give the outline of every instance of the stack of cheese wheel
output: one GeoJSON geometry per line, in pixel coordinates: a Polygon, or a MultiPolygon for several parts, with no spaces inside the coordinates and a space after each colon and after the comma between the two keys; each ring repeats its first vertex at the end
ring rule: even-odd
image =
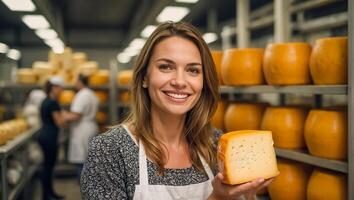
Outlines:
{"type": "Polygon", "coordinates": [[[73,53],[72,57],[74,68],[79,68],[81,64],[83,64],[87,62],[87,55],[83,52],[77,52],[73,53]]]}
{"type": "Polygon", "coordinates": [[[222,60],[223,52],[221,51],[212,51],[211,54],[212,52],[212,57],[215,65],[217,74],[218,76],[219,84],[222,85],[223,85],[223,82],[221,74],[221,68],[222,60]]]}
{"type": "Polygon", "coordinates": [[[218,104],[217,108],[212,118],[211,119],[211,125],[216,128],[217,128],[223,131],[225,130],[224,123],[224,119],[226,107],[227,106],[225,101],[219,101],[218,104]]]}
{"type": "Polygon", "coordinates": [[[99,68],[99,66],[97,62],[95,61],[88,61],[88,62],[81,64],[77,70],[78,75],[79,74],[82,74],[86,76],[90,76],[97,72],[99,68]]]}
{"type": "Polygon", "coordinates": [[[55,71],[55,70],[49,62],[47,62],[37,61],[33,63],[32,67],[34,72],[38,77],[38,83],[40,84],[44,84],[50,77],[50,76],[54,75],[55,71]]]}
{"type": "Polygon", "coordinates": [[[76,93],[72,90],[63,90],[60,95],[59,98],[59,103],[62,105],[70,105],[74,98],[75,94],[76,93]]]}
{"type": "MultiPolygon", "coordinates": [[[[118,86],[130,86],[132,82],[133,74],[133,70],[121,70],[117,75],[117,82],[118,86]]],[[[119,101],[123,102],[124,103],[130,103],[131,99],[131,95],[130,91],[120,91],[119,97],[119,101]]]]}
{"type": "Polygon", "coordinates": [[[100,103],[104,103],[107,102],[108,98],[108,93],[105,91],[101,91],[99,90],[94,92],[100,103]]]}
{"type": "Polygon", "coordinates": [[[59,70],[62,66],[62,64],[61,55],[57,53],[53,52],[55,51],[50,50],[48,54],[48,61],[52,66],[55,70],[55,71],[59,70]]]}
{"type": "Polygon", "coordinates": [[[310,112],[306,120],[305,131],[305,138],[308,149],[311,154],[316,156],[325,158],[330,159],[347,159],[347,114],[345,110],[336,109],[338,110],[329,109],[325,110],[314,109],[310,111],[310,112]]]}
{"type": "Polygon", "coordinates": [[[28,68],[24,68],[22,69],[18,69],[17,72],[17,82],[23,84],[36,84],[37,82],[37,76],[32,69],[28,68]]]}
{"type": "Polygon", "coordinates": [[[245,49],[229,49],[225,51],[223,56],[222,63],[222,68],[221,72],[223,81],[226,85],[235,85],[233,86],[242,85],[259,85],[264,83],[264,80],[262,66],[264,51],[263,49],[253,48],[247,48],[245,49]]]}
{"type": "Polygon", "coordinates": [[[72,58],[73,52],[71,48],[67,47],[65,47],[64,51],[61,55],[62,61],[62,69],[67,71],[72,70],[73,66],[73,62],[72,58]]]}
{"type": "Polygon", "coordinates": [[[12,139],[16,137],[18,135],[22,133],[28,129],[28,123],[23,119],[14,119],[16,120],[11,120],[5,121],[0,124],[0,145],[2,145],[6,144],[7,141],[12,139]]]}
{"type": "Polygon", "coordinates": [[[104,124],[107,120],[107,116],[106,112],[100,111],[98,113],[97,111],[96,117],[96,121],[100,124],[104,124]]]}
{"type": "Polygon", "coordinates": [[[305,200],[306,196],[307,184],[310,176],[311,170],[309,167],[303,164],[291,161],[278,159],[278,168],[280,173],[268,187],[268,191],[270,196],[272,200],[305,200]]]}
{"type": "Polygon", "coordinates": [[[262,103],[230,103],[227,107],[225,115],[225,123],[224,121],[225,128],[229,133],[229,131],[242,130],[256,130],[260,129],[260,127],[264,111],[267,105],[268,104],[262,103]]]}
{"type": "Polygon", "coordinates": [[[311,56],[310,63],[310,69],[313,80],[315,84],[347,84],[348,52],[348,41],[347,37],[336,37],[334,38],[325,38],[316,40],[311,56]]]}
{"type": "Polygon", "coordinates": [[[261,129],[266,130],[272,131],[275,144],[273,144],[277,147],[282,148],[294,149],[301,148],[305,147],[304,134],[304,129],[307,112],[307,110],[303,108],[299,107],[292,107],[289,106],[285,107],[268,107],[264,115],[262,122],[261,129]]]}
{"type": "Polygon", "coordinates": [[[309,66],[309,62],[311,50],[311,46],[306,43],[283,43],[279,44],[269,44],[265,51],[263,63],[263,67],[265,78],[268,84],[273,85],[288,85],[305,84],[309,84],[311,80],[310,77],[309,66]]]}
{"type": "Polygon", "coordinates": [[[322,169],[315,169],[310,177],[307,189],[307,200],[347,200],[347,179],[346,175],[322,169]]]}
{"type": "Polygon", "coordinates": [[[89,85],[93,86],[97,86],[104,85],[108,84],[109,80],[109,71],[107,70],[99,70],[99,71],[93,74],[89,77],[89,85]]]}

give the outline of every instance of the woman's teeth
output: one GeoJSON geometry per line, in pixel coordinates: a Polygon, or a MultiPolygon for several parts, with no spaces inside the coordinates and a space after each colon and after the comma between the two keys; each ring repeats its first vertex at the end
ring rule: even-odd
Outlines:
{"type": "Polygon", "coordinates": [[[172,93],[166,92],[167,95],[173,98],[180,99],[184,99],[188,97],[188,95],[186,94],[182,94],[172,93]]]}

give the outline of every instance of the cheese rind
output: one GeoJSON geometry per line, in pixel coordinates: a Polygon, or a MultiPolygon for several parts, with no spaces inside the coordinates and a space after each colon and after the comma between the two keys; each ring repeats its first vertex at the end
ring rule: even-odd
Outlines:
{"type": "Polygon", "coordinates": [[[219,170],[224,174],[224,183],[232,185],[244,183],[260,178],[267,179],[276,176],[279,172],[277,168],[276,158],[273,143],[272,134],[270,131],[250,130],[244,130],[240,131],[236,131],[225,134],[220,138],[217,155],[218,159],[219,170]]]}

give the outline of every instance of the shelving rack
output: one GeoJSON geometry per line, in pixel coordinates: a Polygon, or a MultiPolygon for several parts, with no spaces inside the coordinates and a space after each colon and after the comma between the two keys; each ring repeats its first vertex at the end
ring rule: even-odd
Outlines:
{"type": "MultiPolygon", "coordinates": [[[[310,155],[306,150],[293,150],[276,148],[276,152],[277,156],[319,167],[347,174],[348,180],[348,200],[354,200],[354,109],[354,56],[348,56],[349,61],[348,70],[348,85],[307,85],[285,86],[275,86],[267,85],[238,87],[222,86],[220,92],[230,97],[235,94],[259,94],[270,93],[282,95],[287,94],[310,94],[316,97],[323,95],[346,95],[348,104],[348,161],[331,160],[317,157],[310,155]]],[[[249,43],[250,30],[270,25],[274,22],[274,36],[275,42],[288,42],[291,34],[291,28],[290,13],[297,12],[308,8],[312,8],[339,1],[321,0],[306,1],[294,6],[287,6],[292,2],[289,0],[274,0],[273,5],[268,5],[261,9],[252,13],[248,13],[249,0],[237,0],[238,11],[242,10],[237,17],[237,29],[231,30],[229,26],[225,29],[229,32],[223,35],[223,48],[231,48],[230,42],[231,40],[227,34],[237,34],[237,41],[243,41],[239,44],[239,48],[248,47],[249,43]],[[269,19],[265,16],[256,22],[262,26],[253,26],[256,21],[249,21],[257,16],[269,14],[270,10],[274,10],[274,15],[268,15],[273,17],[269,19]]],[[[349,41],[348,46],[349,48],[348,55],[354,55],[354,1],[348,0],[348,12],[340,15],[346,15],[348,22],[348,35],[349,41]]],[[[335,23],[339,22],[329,22],[323,19],[321,24],[317,22],[312,24],[317,27],[324,26],[330,27],[335,23]]],[[[303,29],[311,29],[308,25],[310,23],[302,23],[307,25],[303,29]]],[[[291,26],[294,27],[299,27],[299,25],[291,26]]]]}

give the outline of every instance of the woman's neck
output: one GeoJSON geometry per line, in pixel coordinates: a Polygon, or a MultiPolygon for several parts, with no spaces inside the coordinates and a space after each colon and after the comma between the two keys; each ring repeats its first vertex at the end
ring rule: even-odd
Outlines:
{"type": "Polygon", "coordinates": [[[182,145],[186,142],[183,133],[184,126],[185,120],[185,115],[175,115],[163,112],[157,109],[152,106],[151,112],[152,122],[152,126],[153,132],[156,138],[163,143],[168,146],[171,146],[178,147],[182,145]]]}

